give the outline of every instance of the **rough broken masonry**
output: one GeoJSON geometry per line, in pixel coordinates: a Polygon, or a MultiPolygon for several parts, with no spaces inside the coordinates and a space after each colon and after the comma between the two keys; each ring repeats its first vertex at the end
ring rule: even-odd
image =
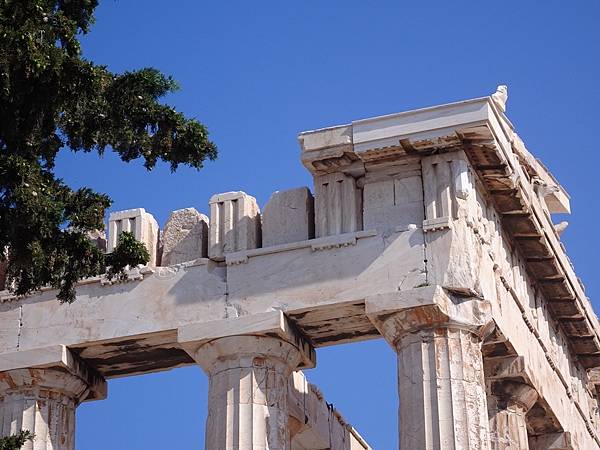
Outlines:
{"type": "Polygon", "coordinates": [[[2,436],[27,428],[37,436],[26,450],[73,450],[76,408],[81,402],[106,399],[106,379],[199,364],[209,377],[206,450],[352,450],[371,448],[305,377],[302,371],[316,366],[315,348],[383,337],[395,351],[398,359],[399,433],[400,449],[546,449],[599,449],[600,329],[598,320],[559,238],[566,224],[553,225],[552,214],[570,212],[568,193],[528,150],[505,115],[506,87],[491,96],[362,120],[299,134],[301,161],[314,177],[314,191],[304,187],[273,194],[261,213],[254,197],[240,191],[214,195],[209,202],[210,218],[191,208],[174,211],[161,231],[153,217],[142,208],[110,214],[106,248],[111,251],[120,232],[129,231],[146,244],[152,257],[149,266],[130,269],[128,282],[112,283],[101,277],[86,280],[78,285],[78,299],[71,305],[60,304],[51,289],[23,299],[0,293],[0,428],[2,436]]]}

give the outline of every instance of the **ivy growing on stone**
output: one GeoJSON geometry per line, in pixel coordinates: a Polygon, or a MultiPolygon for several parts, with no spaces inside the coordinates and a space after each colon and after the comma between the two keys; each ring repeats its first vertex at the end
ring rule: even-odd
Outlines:
{"type": "Polygon", "coordinates": [[[109,274],[115,276],[127,265],[134,265],[146,258],[134,239],[124,238],[118,254],[106,257],[87,238],[87,232],[103,229],[105,211],[112,202],[107,196],[87,188],[73,190],[54,174],[55,159],[59,151],[96,152],[102,155],[107,149],[116,152],[124,162],[141,159],[149,171],[159,162],[167,163],[173,172],[181,164],[201,169],[206,159],[213,160],[217,155],[216,146],[210,141],[206,127],[196,120],[188,119],[172,107],[161,103],[160,99],[178,88],[174,80],[152,68],[116,74],[82,57],[78,36],[89,32],[98,0],[0,0],[0,263],[8,264],[6,271],[7,283],[17,295],[27,294],[48,285],[59,290],[58,299],[71,303],[75,298],[75,286],[78,280],[104,272],[107,264],[111,266],[109,274]]]}

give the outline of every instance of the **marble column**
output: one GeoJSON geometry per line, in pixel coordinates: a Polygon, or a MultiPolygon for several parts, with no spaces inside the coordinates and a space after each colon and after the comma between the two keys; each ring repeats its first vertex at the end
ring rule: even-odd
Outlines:
{"type": "Polygon", "coordinates": [[[438,287],[430,287],[420,290],[367,299],[367,313],[382,334],[394,348],[398,357],[399,431],[400,450],[420,449],[429,450],[485,450],[489,449],[489,434],[486,395],[481,348],[481,332],[489,317],[489,305],[480,300],[466,299],[454,299],[438,287]]]}
{"type": "Polygon", "coordinates": [[[209,376],[209,408],[206,429],[206,450],[290,450],[287,397],[288,379],[293,370],[297,368],[301,360],[301,351],[294,345],[278,337],[254,336],[247,335],[218,338],[200,346],[193,356],[209,376]]]}
{"type": "Polygon", "coordinates": [[[419,331],[404,336],[397,341],[396,348],[398,359],[398,388],[400,400],[399,417],[401,449],[482,449],[487,447],[487,414],[484,382],[479,337],[467,330],[451,327],[438,327],[419,331]]]}
{"type": "Polygon", "coordinates": [[[491,450],[510,450],[514,449],[529,450],[529,440],[526,423],[526,415],[536,402],[538,397],[537,392],[530,385],[514,380],[506,380],[504,381],[495,381],[491,383],[488,399],[488,405],[490,421],[490,432],[491,450]]]}
{"type": "Polygon", "coordinates": [[[77,405],[89,394],[89,386],[84,379],[66,371],[55,368],[51,369],[29,368],[31,369],[17,369],[4,372],[0,372],[0,436],[4,437],[15,434],[22,430],[27,430],[35,434],[35,439],[26,443],[22,450],[74,450],[75,412],[77,405]]]}

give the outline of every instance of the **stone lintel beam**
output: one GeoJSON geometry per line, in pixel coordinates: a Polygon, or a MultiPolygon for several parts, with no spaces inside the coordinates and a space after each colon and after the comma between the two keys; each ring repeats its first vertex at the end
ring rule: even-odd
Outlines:
{"type": "Polygon", "coordinates": [[[559,432],[553,433],[529,437],[529,450],[574,450],[574,446],[572,440],[571,433],[567,432],[559,432]]]}
{"type": "MultiPolygon", "coordinates": [[[[600,337],[600,327],[590,302],[571,265],[547,212],[568,212],[570,208],[568,195],[545,168],[528,152],[505,114],[499,109],[490,96],[454,103],[360,120],[338,126],[304,132],[299,135],[303,164],[316,176],[322,174],[316,163],[328,170],[331,165],[337,173],[343,171],[336,167],[339,161],[357,161],[370,165],[376,162],[382,166],[404,156],[437,154],[460,149],[466,153],[470,163],[498,213],[502,216],[508,238],[528,256],[527,268],[542,285],[544,294],[555,306],[562,304],[558,309],[551,308],[552,319],[564,325],[563,314],[584,318],[579,325],[580,331],[567,334],[579,357],[579,361],[585,369],[600,366],[600,347],[598,339],[578,339],[578,335],[600,337]],[[520,228],[532,231],[535,236],[519,236],[520,228]]],[[[439,226],[440,222],[429,224],[439,226]]]]}
{"type": "Polygon", "coordinates": [[[23,369],[46,369],[69,373],[82,380],[88,387],[88,393],[81,401],[98,400],[105,399],[107,395],[107,384],[104,378],[82,360],[76,356],[64,345],[56,345],[43,348],[13,352],[14,353],[3,354],[0,360],[0,373],[23,369]]]}
{"type": "Polygon", "coordinates": [[[486,333],[491,325],[491,310],[489,302],[476,298],[467,298],[451,295],[439,285],[435,285],[367,297],[365,304],[366,314],[388,342],[395,347],[400,339],[405,335],[424,329],[449,328],[462,329],[481,336],[486,333]]]}
{"type": "Polygon", "coordinates": [[[199,324],[192,324],[178,329],[178,342],[183,349],[194,358],[196,353],[200,347],[209,342],[221,338],[237,336],[254,336],[275,337],[296,347],[300,353],[301,357],[298,367],[293,368],[294,370],[312,368],[316,365],[316,354],[314,349],[307,339],[300,333],[293,323],[285,315],[282,311],[271,311],[263,313],[244,316],[233,319],[225,319],[199,324]]]}

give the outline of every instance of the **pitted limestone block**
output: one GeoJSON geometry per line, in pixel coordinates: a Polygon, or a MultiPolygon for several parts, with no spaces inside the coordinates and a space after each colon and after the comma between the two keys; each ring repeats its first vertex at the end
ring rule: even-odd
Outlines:
{"type": "Polygon", "coordinates": [[[280,244],[304,241],[314,237],[314,202],[313,197],[309,189],[304,187],[273,193],[265,207],[263,215],[262,232],[263,246],[266,247],[280,244]]]}
{"type": "Polygon", "coordinates": [[[109,217],[109,231],[108,252],[112,252],[116,246],[118,240],[118,236],[124,231],[131,232],[137,240],[144,243],[150,255],[150,260],[148,265],[155,266],[157,262],[157,251],[159,232],[158,224],[152,215],[148,213],[142,208],[133,209],[115,212],[111,213],[109,217]]]}
{"type": "Polygon", "coordinates": [[[207,256],[208,252],[208,233],[209,219],[194,208],[186,208],[178,210],[172,212],[166,224],[163,232],[161,236],[162,250],[162,255],[161,266],[168,266],[193,260],[207,256]]]}
{"type": "Polygon", "coordinates": [[[315,227],[316,237],[321,237],[357,231],[362,230],[362,194],[353,177],[342,173],[334,173],[315,177],[315,227]]]}
{"type": "Polygon", "coordinates": [[[216,260],[223,260],[226,253],[257,248],[261,247],[261,226],[260,211],[255,198],[240,191],[236,191],[213,195],[209,201],[211,214],[209,236],[209,257],[216,260]]]}

